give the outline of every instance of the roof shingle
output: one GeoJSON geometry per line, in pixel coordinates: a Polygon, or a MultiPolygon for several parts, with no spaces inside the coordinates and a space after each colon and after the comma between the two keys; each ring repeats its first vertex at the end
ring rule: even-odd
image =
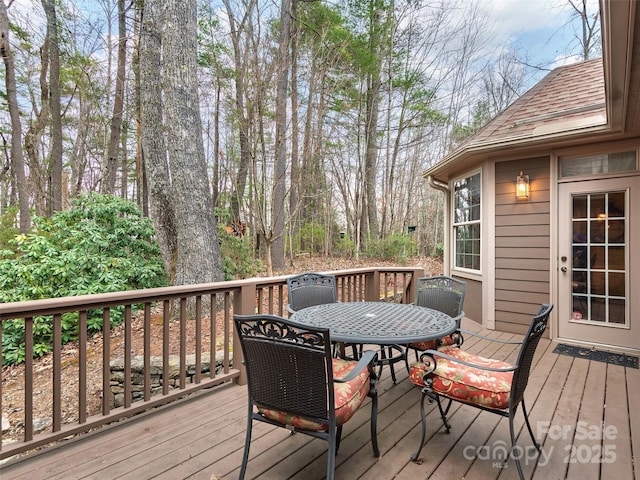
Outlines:
{"type": "Polygon", "coordinates": [[[606,124],[605,90],[602,58],[598,58],[574,64],[556,68],[499,115],[461,145],[459,147],[471,147],[477,144],[503,143],[511,139],[534,138],[539,136],[606,124]]]}

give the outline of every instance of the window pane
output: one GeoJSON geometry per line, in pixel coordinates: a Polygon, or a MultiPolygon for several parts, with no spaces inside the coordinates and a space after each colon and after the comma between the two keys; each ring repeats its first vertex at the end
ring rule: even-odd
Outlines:
{"type": "Polygon", "coordinates": [[[480,173],[458,180],[454,183],[454,217],[455,261],[456,267],[478,270],[480,269],[480,240],[481,190],[480,173]]]}

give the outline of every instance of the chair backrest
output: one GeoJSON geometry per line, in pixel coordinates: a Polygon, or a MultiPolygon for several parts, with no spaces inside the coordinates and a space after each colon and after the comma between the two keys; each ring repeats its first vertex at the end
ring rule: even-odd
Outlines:
{"type": "Polygon", "coordinates": [[[277,316],[269,315],[234,315],[234,324],[241,343],[247,375],[249,398],[253,405],[264,408],[287,412],[319,422],[328,424],[335,415],[331,345],[328,329],[311,328],[277,316]]]}
{"type": "Polygon", "coordinates": [[[311,306],[337,302],[337,285],[335,276],[324,274],[310,272],[292,276],[287,278],[287,283],[289,310],[293,312],[311,306]]]}
{"type": "Polygon", "coordinates": [[[416,305],[435,309],[447,314],[454,318],[458,317],[462,314],[464,301],[466,290],[466,282],[447,276],[442,275],[440,276],[424,277],[417,279],[416,305]]]}
{"type": "Polygon", "coordinates": [[[516,364],[516,369],[513,374],[512,385],[510,395],[510,402],[512,406],[517,405],[522,399],[527,386],[531,367],[534,355],[540,339],[546,329],[551,312],[553,308],[553,304],[543,304],[538,312],[533,318],[530,326],[523,340],[518,356],[516,364]]]}

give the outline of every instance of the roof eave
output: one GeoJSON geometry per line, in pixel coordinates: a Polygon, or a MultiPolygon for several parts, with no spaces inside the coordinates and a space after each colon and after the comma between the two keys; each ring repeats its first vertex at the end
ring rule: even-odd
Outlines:
{"type": "Polygon", "coordinates": [[[423,175],[424,179],[430,176],[435,179],[452,170],[455,165],[456,169],[471,162],[488,157],[490,155],[496,155],[507,150],[515,155],[520,150],[529,150],[541,147],[552,148],[571,146],[581,142],[587,139],[591,142],[615,132],[606,124],[601,124],[575,130],[554,132],[539,136],[524,135],[520,137],[509,137],[498,141],[494,140],[479,142],[463,147],[453,152],[436,165],[424,171],[423,175]]]}
{"type": "Polygon", "coordinates": [[[601,32],[605,81],[605,91],[608,126],[613,130],[624,131],[626,115],[628,106],[629,90],[632,60],[633,41],[635,21],[636,0],[600,0],[601,20],[601,32]]]}

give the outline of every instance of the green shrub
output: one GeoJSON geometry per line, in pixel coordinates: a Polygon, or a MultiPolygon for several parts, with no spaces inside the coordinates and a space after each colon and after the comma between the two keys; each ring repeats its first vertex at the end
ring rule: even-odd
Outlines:
{"type": "Polygon", "coordinates": [[[394,261],[400,264],[406,264],[409,257],[417,254],[417,247],[416,243],[412,237],[400,234],[393,234],[379,240],[369,240],[366,245],[362,253],[365,257],[382,260],[389,260],[394,261]]]}
{"type": "Polygon", "coordinates": [[[11,207],[0,215],[0,251],[5,250],[10,248],[10,241],[20,232],[16,224],[16,216],[18,211],[18,207],[11,207]]]}
{"type": "Polygon", "coordinates": [[[296,253],[324,254],[327,240],[327,231],[325,227],[315,222],[310,222],[300,227],[300,228],[294,238],[293,246],[295,254],[296,253]]]}
{"type": "Polygon", "coordinates": [[[334,240],[332,248],[335,255],[340,256],[346,257],[350,257],[354,254],[355,250],[355,243],[349,238],[342,236],[339,233],[334,240]]]}
{"type": "MultiPolygon", "coordinates": [[[[117,197],[89,193],[75,200],[71,208],[57,213],[51,218],[34,217],[32,231],[26,235],[17,235],[9,242],[11,250],[0,251],[0,303],[131,290],[167,286],[167,280],[158,246],[153,240],[154,230],[150,219],[144,217],[135,204],[117,197]]],[[[3,322],[3,364],[14,363],[24,360],[24,326],[22,321],[3,322]]],[[[37,357],[50,351],[52,342],[52,317],[36,317],[34,321],[34,348],[37,357]]],[[[77,339],[77,314],[65,314],[62,319],[62,332],[63,342],[77,339]]],[[[93,334],[102,328],[102,311],[88,312],[88,333],[93,334]]],[[[110,323],[117,326],[122,320],[122,313],[115,308],[111,310],[110,323]]]]}
{"type": "Polygon", "coordinates": [[[239,279],[248,278],[256,275],[263,270],[262,262],[254,256],[253,248],[249,237],[245,236],[240,237],[227,232],[223,224],[219,222],[219,236],[221,253],[223,264],[223,269],[225,280],[239,279]]]}

